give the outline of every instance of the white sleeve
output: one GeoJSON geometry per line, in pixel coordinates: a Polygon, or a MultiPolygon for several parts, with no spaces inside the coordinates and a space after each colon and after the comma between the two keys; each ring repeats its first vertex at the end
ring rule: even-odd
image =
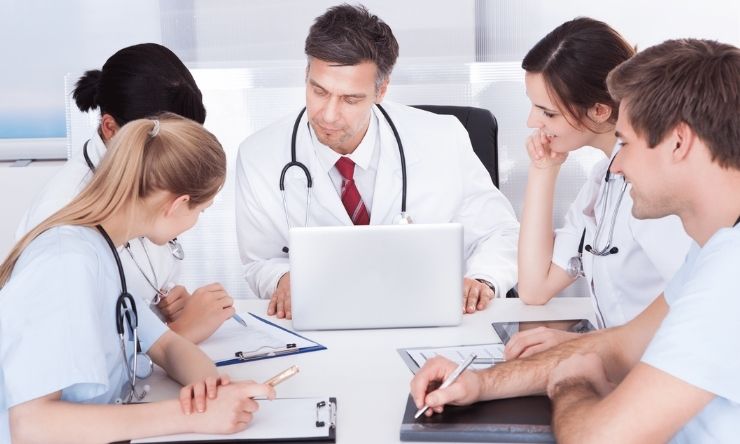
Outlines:
{"type": "Polygon", "coordinates": [[[3,368],[6,405],[10,407],[54,392],[73,387],[76,394],[82,399],[90,399],[105,393],[109,383],[105,356],[118,350],[109,350],[101,339],[103,317],[100,311],[99,277],[101,273],[97,261],[88,255],[68,252],[48,251],[33,260],[17,273],[2,291],[3,308],[0,312],[0,361],[3,368]]]}
{"type": "Polygon", "coordinates": [[[463,200],[460,210],[453,221],[459,222],[463,225],[467,259],[465,277],[487,280],[494,285],[496,297],[503,297],[517,283],[517,253],[519,230],[519,224],[510,202],[493,184],[488,172],[473,151],[468,134],[456,118],[451,117],[455,122],[463,177],[463,200]]]}
{"type": "MultiPolygon", "coordinates": [[[[236,222],[237,236],[241,260],[244,267],[244,276],[252,291],[260,298],[270,298],[276,287],[281,276],[289,271],[289,262],[287,254],[280,255],[284,246],[289,243],[280,233],[269,218],[260,201],[246,170],[243,148],[240,147],[237,160],[236,185],[236,222]]],[[[275,188],[278,186],[276,179],[275,188]]]]}
{"type": "Polygon", "coordinates": [[[740,276],[737,271],[740,260],[740,234],[734,229],[734,234],[723,239],[711,239],[701,251],[694,250],[685,264],[665,289],[665,296],[670,308],[668,313],[642,358],[643,362],[695,386],[740,404],[740,360],[738,356],[738,339],[740,335],[740,324],[737,319],[740,308],[740,276]]]}

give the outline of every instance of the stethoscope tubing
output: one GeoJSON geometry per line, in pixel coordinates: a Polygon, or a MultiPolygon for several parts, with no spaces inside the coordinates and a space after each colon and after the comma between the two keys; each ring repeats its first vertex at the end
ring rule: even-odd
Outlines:
{"type": "MultiPolygon", "coordinates": [[[[307,180],[306,195],[306,209],[304,221],[304,227],[308,226],[309,213],[313,180],[310,172],[306,165],[297,160],[296,146],[297,140],[297,135],[301,121],[306,111],[306,106],[299,113],[294,123],[291,138],[291,160],[283,166],[279,180],[279,188],[281,192],[283,206],[287,227],[291,228],[286,196],[285,195],[285,177],[289,169],[293,167],[297,167],[301,169],[307,180]]],[[[407,174],[405,154],[401,138],[396,126],[387,112],[380,104],[375,104],[388,123],[393,133],[398,147],[401,165],[402,181],[401,210],[401,214],[403,218],[407,218],[406,212],[407,190],[407,174]]],[[[288,254],[288,247],[283,247],[282,251],[288,254]]]]}

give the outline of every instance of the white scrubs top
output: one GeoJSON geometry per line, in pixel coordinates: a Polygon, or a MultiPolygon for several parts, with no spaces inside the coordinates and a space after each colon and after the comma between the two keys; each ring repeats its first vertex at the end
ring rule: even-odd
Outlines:
{"type": "Polygon", "coordinates": [[[740,434],[740,329],[738,318],[740,311],[740,275],[737,268],[740,263],[740,225],[733,228],[723,228],[713,235],[703,248],[694,243],[684,265],[665,289],[665,298],[669,308],[669,312],[649,345],[641,361],[696,387],[714,394],[715,398],[680,430],[671,441],[675,443],[737,442],[740,434]]]}
{"type": "MultiPolygon", "coordinates": [[[[156,293],[144,277],[139,267],[154,285],[161,289],[171,282],[177,282],[180,262],[172,256],[168,246],[159,246],[144,238],[130,241],[131,249],[135,262],[126,250],[122,251],[121,257],[130,292],[136,299],[138,306],[143,307],[150,304],[156,293]]],[[[82,147],[70,158],[57,174],[53,176],[32,203],[29,209],[24,215],[16,232],[16,241],[52,214],[62,208],[78,195],[91,179],[93,174],[85,160],[82,147]]],[[[98,166],[107,149],[97,131],[87,144],[87,151],[93,165],[98,166]]],[[[158,313],[156,306],[151,307],[158,313]]]]}
{"type": "MultiPolygon", "coordinates": [[[[623,176],[611,174],[608,186],[605,178],[611,159],[605,159],[596,165],[566,214],[564,225],[556,230],[552,263],[567,271],[570,258],[578,255],[578,247],[585,227],[586,233],[582,255],[583,267],[600,328],[622,325],[637,316],[663,291],[666,284],[682,264],[688,251],[691,240],[685,232],[679,218],[674,216],[651,220],[638,220],[631,215],[632,201],[629,193],[632,186],[628,184],[617,209],[620,193],[625,181],[623,176]],[[618,248],[618,253],[600,257],[586,251],[585,245],[593,245],[597,227],[603,225],[596,247],[602,249],[606,244],[615,210],[617,214],[611,245],[618,248]],[[608,203],[604,199],[608,187],[608,203]]],[[[618,151],[618,145],[612,153],[612,160],[618,151]]]]}
{"type": "MultiPolygon", "coordinates": [[[[101,234],[94,228],[64,226],[50,229],[31,242],[19,259],[9,280],[0,292],[0,442],[10,442],[8,412],[11,407],[62,390],[62,400],[81,403],[110,403],[120,396],[127,379],[115,324],[115,303],[121,292],[121,283],[114,257],[101,234]]],[[[139,333],[142,351],[146,352],[168,328],[149,310],[139,309],[139,333]]]]}

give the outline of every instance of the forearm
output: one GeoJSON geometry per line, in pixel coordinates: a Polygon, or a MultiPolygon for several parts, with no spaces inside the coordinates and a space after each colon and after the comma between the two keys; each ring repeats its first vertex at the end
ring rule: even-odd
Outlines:
{"type": "Polygon", "coordinates": [[[480,373],[482,386],[481,399],[485,400],[523,396],[545,393],[549,374],[558,363],[575,353],[595,353],[600,356],[609,375],[621,375],[626,374],[628,364],[624,358],[621,348],[619,344],[621,333],[618,329],[608,329],[581,335],[580,337],[560,344],[550,349],[526,358],[511,360],[494,366],[480,373]]]}
{"type": "Polygon", "coordinates": [[[551,399],[553,406],[552,426],[556,441],[560,443],[581,442],[599,442],[594,435],[599,433],[591,424],[591,420],[596,412],[594,410],[601,398],[591,383],[585,379],[577,379],[568,379],[558,383],[551,394],[551,399]]]}
{"type": "Polygon", "coordinates": [[[519,278],[518,289],[520,297],[525,303],[541,304],[546,302],[562,289],[553,285],[549,278],[552,262],[552,255],[554,243],[552,219],[553,215],[553,205],[555,184],[560,168],[556,166],[544,169],[530,165],[521,222],[518,251],[518,258],[519,278]]]}
{"type": "Polygon", "coordinates": [[[197,346],[173,332],[167,332],[149,349],[149,354],[154,362],[165,370],[170,377],[183,385],[199,382],[210,376],[218,378],[218,373],[214,364],[197,346]]]}
{"type": "Polygon", "coordinates": [[[56,400],[39,399],[10,408],[10,422],[12,442],[19,444],[34,443],[46,444],[50,442],[78,444],[122,441],[137,438],[187,432],[191,431],[187,415],[181,413],[179,403],[175,400],[171,400],[154,403],[123,405],[99,405],[79,404],[56,400]]]}
{"type": "Polygon", "coordinates": [[[165,365],[163,366],[170,377],[184,385],[202,381],[209,376],[218,377],[218,372],[212,360],[196,346],[183,338],[177,338],[179,339],[174,346],[169,346],[165,352],[165,365]]]}

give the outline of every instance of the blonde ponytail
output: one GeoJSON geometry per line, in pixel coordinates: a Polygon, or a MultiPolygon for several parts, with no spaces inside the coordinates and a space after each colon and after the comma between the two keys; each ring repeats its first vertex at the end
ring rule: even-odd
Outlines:
{"type": "Polygon", "coordinates": [[[176,195],[190,195],[189,205],[193,207],[210,200],[223,185],[226,171],[226,161],[225,154],[218,140],[198,123],[170,113],[164,113],[153,120],[145,119],[135,120],[123,126],[112,140],[107,153],[89,184],[69,204],[50,216],[19,240],[0,267],[0,288],[7,282],[18,259],[27,246],[37,237],[48,229],[62,225],[95,226],[140,200],[159,190],[164,190],[176,195]]]}

